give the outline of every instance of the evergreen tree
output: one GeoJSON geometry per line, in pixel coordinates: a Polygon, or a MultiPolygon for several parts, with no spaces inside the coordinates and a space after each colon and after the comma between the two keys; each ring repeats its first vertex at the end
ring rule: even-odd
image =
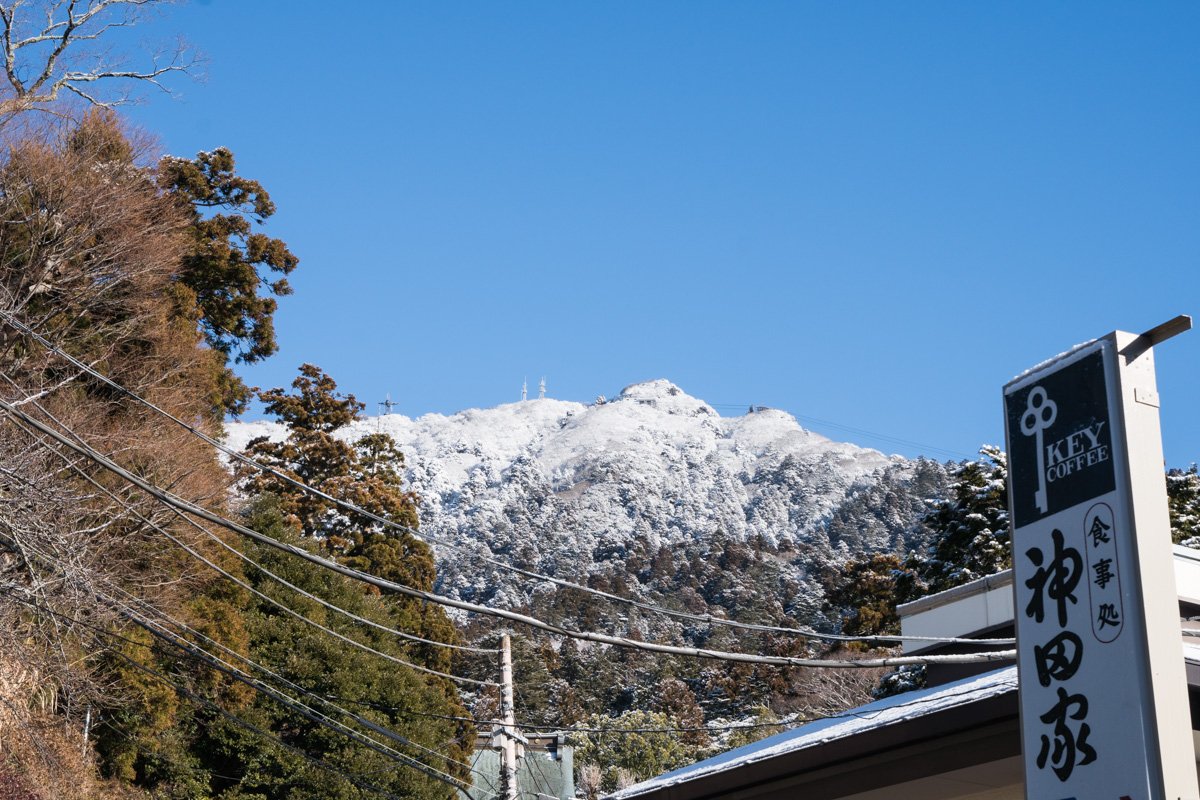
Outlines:
{"type": "MultiPolygon", "coordinates": [[[[247,636],[240,613],[242,598],[213,572],[197,564],[129,510],[129,505],[231,572],[239,569],[215,543],[102,470],[75,460],[78,469],[123,498],[115,502],[9,424],[0,427],[6,513],[0,545],[0,576],[15,589],[31,590],[56,613],[102,626],[125,637],[98,647],[94,635],[12,603],[0,603],[0,627],[15,634],[3,644],[9,665],[29,666],[43,687],[52,687],[62,700],[54,728],[75,737],[88,708],[99,766],[106,775],[147,785],[169,771],[162,765],[189,761],[177,732],[187,728],[191,705],[181,694],[133,667],[133,662],[169,674],[209,693],[218,702],[235,709],[249,697],[208,668],[149,649],[144,635],[99,598],[113,591],[134,599],[151,615],[163,610],[237,652],[245,652],[247,636]],[[54,507],[23,506],[12,493],[21,485],[71,500],[54,507]],[[28,552],[55,554],[21,563],[28,552]],[[15,540],[34,531],[40,539],[15,540]]],[[[219,380],[219,365],[197,330],[198,309],[177,289],[187,217],[156,185],[141,148],[111,111],[95,110],[76,121],[10,142],[0,161],[0,306],[58,346],[150,401],[216,437],[220,427],[211,400],[219,380]]],[[[53,415],[72,431],[154,483],[221,513],[227,477],[211,448],[100,381],[78,373],[59,357],[6,324],[0,334],[0,369],[17,387],[5,391],[38,399],[28,410],[53,415]]],[[[0,697],[9,708],[29,706],[28,697],[0,697]]],[[[192,780],[176,770],[166,780],[180,787],[192,780]]]]}
{"type": "Polygon", "coordinates": [[[920,576],[917,564],[911,559],[905,560],[893,554],[875,554],[846,562],[840,571],[827,577],[826,603],[829,607],[845,610],[842,620],[842,633],[854,636],[899,633],[899,619],[896,612],[896,606],[920,597],[927,592],[927,586],[920,576]]]}
{"type": "Polygon", "coordinates": [[[962,462],[953,474],[947,498],[937,503],[921,522],[932,534],[924,559],[911,553],[906,559],[893,554],[874,554],[846,562],[837,572],[825,575],[827,608],[842,609],[843,632],[853,635],[868,635],[900,632],[895,607],[931,592],[941,591],[1012,566],[1007,503],[1007,454],[993,446],[982,447],[982,460],[962,462]]]}
{"type": "Polygon", "coordinates": [[[775,713],[765,706],[761,706],[752,709],[748,720],[750,724],[732,731],[727,735],[726,747],[731,748],[739,747],[751,744],[769,736],[782,732],[786,729],[782,726],[775,727],[772,723],[778,722],[779,718],[775,713]]]}
{"type": "Polygon", "coordinates": [[[964,462],[955,473],[950,488],[950,498],[940,503],[924,521],[925,525],[935,533],[928,560],[920,565],[920,571],[931,592],[941,591],[1008,568],[1012,565],[1007,500],[1007,455],[996,446],[985,446],[979,450],[984,459],[964,462]]]}
{"type": "MultiPolygon", "coordinates": [[[[348,444],[336,434],[359,417],[362,406],[353,396],[338,393],[335,381],[314,365],[304,364],[289,393],[280,388],[258,392],[267,412],[287,425],[288,437],[280,443],[261,438],[249,443],[246,451],[252,458],[344,502],[349,502],[373,515],[414,530],[418,524],[417,497],[402,486],[403,457],[387,434],[371,434],[348,444]]],[[[273,495],[288,524],[351,567],[422,590],[434,589],[435,569],[431,548],[410,533],[382,524],[366,514],[345,511],[335,503],[302,490],[270,474],[244,468],[244,489],[252,495],[273,495]]],[[[412,632],[435,640],[454,641],[458,632],[441,609],[403,596],[388,595],[389,602],[409,618],[412,632]]],[[[449,650],[429,648],[423,654],[433,667],[446,672],[450,664],[449,650]]]]}
{"type": "MultiPolygon", "coordinates": [[[[350,444],[337,437],[338,432],[359,418],[363,406],[352,396],[338,394],[335,381],[317,367],[306,363],[292,384],[292,394],[279,388],[258,392],[267,412],[288,426],[288,438],[281,443],[262,438],[250,442],[246,452],[255,459],[321,491],[407,528],[417,528],[417,497],[402,487],[403,456],[387,434],[369,434],[350,444]]],[[[360,565],[382,568],[380,575],[423,588],[432,588],[433,564],[430,549],[407,533],[399,533],[364,514],[344,511],[332,502],[299,489],[269,474],[246,470],[248,492],[276,494],[286,519],[331,551],[360,565]]]]}
{"type": "Polygon", "coordinates": [[[661,730],[665,728],[680,727],[679,721],[663,713],[631,710],[614,717],[598,714],[586,718],[581,725],[601,732],[573,733],[570,740],[575,749],[575,760],[578,770],[594,764],[600,771],[600,789],[608,793],[623,785],[650,778],[695,761],[702,754],[699,750],[684,743],[680,734],[661,730]]]}
{"type": "MultiPolygon", "coordinates": [[[[234,153],[223,147],[211,152],[200,152],[194,160],[166,157],[158,165],[157,180],[162,190],[177,201],[189,220],[187,231],[188,247],[177,276],[178,286],[190,293],[198,312],[198,323],[208,345],[227,362],[253,363],[278,351],[273,320],[277,305],[276,297],[292,293],[287,278],[299,262],[284,242],[254,230],[277,211],[262,184],[236,174],[234,153]]],[[[223,374],[221,405],[234,414],[244,410],[251,392],[226,365],[223,374]]]]}
{"type": "MultiPolygon", "coordinates": [[[[346,512],[330,501],[315,497],[272,475],[243,470],[244,489],[261,498],[268,515],[254,519],[259,528],[270,527],[273,537],[291,530],[310,547],[323,549],[351,567],[418,588],[432,590],[435,577],[432,553],[422,541],[372,519],[372,514],[413,529],[418,525],[416,497],[402,487],[402,456],[389,436],[375,433],[348,443],[337,435],[359,416],[362,406],[353,396],[341,396],[334,381],[314,365],[303,365],[289,392],[278,388],[258,393],[267,410],[287,426],[289,433],[284,442],[252,441],[246,450],[252,457],[329,495],[353,503],[368,513],[346,512]]],[[[468,759],[474,734],[438,717],[466,715],[452,683],[384,662],[300,628],[264,607],[262,625],[252,626],[251,648],[270,664],[279,663],[288,677],[303,685],[316,684],[320,691],[365,705],[371,718],[426,746],[446,752],[459,760],[468,759]],[[373,713],[391,714],[389,719],[376,719],[373,713]]],[[[458,634],[441,608],[396,595],[377,596],[376,590],[329,577],[319,593],[352,610],[366,608],[387,624],[435,640],[454,642],[458,634]]],[[[257,770],[235,788],[249,797],[286,798],[354,796],[339,778],[282,760],[269,770],[257,770]]],[[[353,773],[379,775],[378,756],[260,701],[273,727],[301,740],[304,751],[317,754],[353,773]]],[[[450,650],[416,643],[401,646],[376,631],[366,638],[371,646],[443,672],[455,667],[450,650]]],[[[410,770],[390,771],[382,784],[402,796],[446,797],[448,789],[410,770]]],[[[240,752],[246,747],[260,763],[265,756],[240,742],[245,736],[224,726],[235,744],[226,746],[240,752]]],[[[364,631],[345,632],[362,641],[364,631]]],[[[304,580],[288,577],[304,587],[304,580]]]]}
{"type": "Polygon", "coordinates": [[[1200,478],[1196,463],[1186,470],[1175,468],[1167,471],[1167,492],[1173,542],[1200,549],[1200,478]]]}
{"type": "MultiPolygon", "coordinates": [[[[251,658],[288,680],[414,742],[445,755],[445,759],[384,739],[385,743],[440,770],[469,781],[468,773],[452,761],[468,761],[474,740],[474,728],[444,717],[466,716],[453,687],[446,680],[412,670],[352,646],[280,612],[276,606],[255,599],[246,613],[251,658]]],[[[361,797],[354,785],[294,753],[278,748],[236,723],[207,709],[197,711],[191,752],[207,778],[206,796],[226,799],[309,800],[361,797]]],[[[304,753],[404,798],[453,798],[454,789],[409,767],[397,767],[390,759],[259,694],[240,715],[304,753]]],[[[381,625],[403,628],[412,622],[405,613],[362,585],[264,546],[249,547],[253,559],[303,589],[381,625]]],[[[421,648],[379,630],[356,623],[290,591],[255,570],[248,576],[257,589],[328,627],[384,653],[411,661],[421,661],[421,648]]],[[[286,522],[277,499],[266,495],[251,508],[247,523],[274,538],[303,546],[314,544],[286,522]]],[[[304,702],[358,731],[380,740],[377,733],[313,699],[304,702]]]]}
{"type": "Polygon", "coordinates": [[[681,739],[686,745],[702,748],[709,746],[709,735],[704,729],[704,716],[694,694],[685,682],[673,677],[665,677],[658,682],[653,705],[653,710],[660,712],[679,722],[680,727],[693,729],[681,733],[681,739]]]}

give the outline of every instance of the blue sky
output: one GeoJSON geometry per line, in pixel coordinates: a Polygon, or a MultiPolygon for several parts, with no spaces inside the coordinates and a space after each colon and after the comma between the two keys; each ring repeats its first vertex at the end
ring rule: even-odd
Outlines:
{"type": "MultiPolygon", "coordinates": [[[[208,55],[207,81],[177,84],[181,98],[152,97],[129,114],[179,156],[224,145],[235,151],[241,173],[262,180],[280,209],[265,230],[288,241],[302,262],[278,316],[281,352],[246,375],[257,385],[284,385],[302,361],[318,363],[370,407],[390,392],[402,413],[448,412],[518,399],[522,379],[547,376],[550,396],[585,401],[641,380],[664,377],[731,414],[752,403],[784,408],[816,431],[890,452],[968,455],[1003,436],[1000,387],[1013,375],[1071,345],[1118,328],[1140,332],[1182,312],[1200,315],[1200,47],[1200,5],[1184,3],[428,2],[265,0],[193,0],[139,31],[152,41],[180,33],[208,55]],[[919,444],[906,445],[817,423],[814,418],[919,444]]],[[[1158,348],[1166,461],[1181,466],[1200,458],[1200,330],[1158,348]]]]}

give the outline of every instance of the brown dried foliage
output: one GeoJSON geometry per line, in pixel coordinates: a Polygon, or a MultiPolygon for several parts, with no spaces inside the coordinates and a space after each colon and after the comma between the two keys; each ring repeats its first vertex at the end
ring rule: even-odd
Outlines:
{"type": "MultiPolygon", "coordinates": [[[[144,689],[117,660],[103,658],[93,626],[120,631],[128,628],[106,598],[133,595],[242,649],[246,637],[230,610],[240,599],[216,583],[216,575],[178,550],[136,517],[130,506],[235,573],[239,567],[210,540],[153,501],[130,490],[101,469],[31,434],[6,416],[0,418],[0,650],[12,660],[0,672],[23,677],[0,684],[0,753],[23,758],[41,751],[39,728],[49,716],[76,728],[89,707],[96,713],[144,699],[144,689]]],[[[201,344],[194,298],[175,281],[186,240],[179,206],[161,194],[113,115],[95,112],[59,134],[22,140],[0,157],[0,307],[121,384],[215,435],[220,422],[212,409],[224,361],[201,344]]],[[[60,429],[74,431],[94,447],[156,483],[201,504],[221,509],[230,479],[207,446],[117,392],[73,368],[9,326],[0,324],[0,396],[60,429]]],[[[245,692],[225,687],[224,699],[235,706],[246,701],[245,692]]],[[[129,658],[149,660],[149,650],[124,647],[129,658]]],[[[164,707],[149,726],[169,724],[170,709],[164,707]]]]}

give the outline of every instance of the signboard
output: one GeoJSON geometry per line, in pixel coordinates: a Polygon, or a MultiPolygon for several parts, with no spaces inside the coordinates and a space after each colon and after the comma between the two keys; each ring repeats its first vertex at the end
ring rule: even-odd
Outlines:
{"type": "Polygon", "coordinates": [[[1060,356],[1008,384],[1004,390],[1010,490],[1021,715],[1027,798],[1031,800],[1176,800],[1198,796],[1167,513],[1152,352],[1146,339],[1118,332],[1060,356]]]}

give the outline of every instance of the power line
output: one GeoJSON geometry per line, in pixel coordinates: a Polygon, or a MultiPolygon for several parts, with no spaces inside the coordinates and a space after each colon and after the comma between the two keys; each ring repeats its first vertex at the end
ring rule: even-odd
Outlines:
{"type": "MultiPolygon", "coordinates": [[[[554,725],[517,719],[516,727],[538,731],[573,733],[595,733],[599,734],[620,733],[628,734],[643,733],[681,733],[704,732],[715,733],[762,728],[796,726],[813,722],[846,718],[871,718],[875,712],[846,711],[832,714],[788,717],[772,722],[743,722],[723,724],[709,724],[701,726],[672,726],[625,728],[607,728],[576,725],[554,725]]],[[[399,708],[370,702],[335,696],[337,700],[385,711],[399,708]]],[[[470,717],[455,717],[446,715],[438,718],[472,722],[478,725],[501,724],[496,720],[489,720],[470,717]]],[[[907,704],[899,704],[894,707],[902,707],[907,704]]]]}
{"type": "MultiPolygon", "coordinates": [[[[229,719],[233,722],[284,749],[303,758],[316,766],[348,781],[359,788],[393,800],[403,800],[398,796],[339,769],[295,746],[288,744],[272,733],[244,720],[210,700],[170,679],[161,672],[138,662],[116,648],[105,648],[112,654],[139,671],[152,677],[192,700],[229,719]]],[[[12,599],[43,612],[80,625],[99,635],[141,647],[150,646],[74,618],[70,618],[42,605],[17,597],[14,592],[9,594],[12,599]]],[[[460,782],[455,784],[455,788],[461,786],[460,782]]]]}
{"type": "MultiPolygon", "coordinates": [[[[630,728],[614,728],[577,725],[553,725],[522,720],[516,720],[517,727],[549,732],[611,734],[723,732],[761,728],[794,727],[815,722],[851,718],[870,719],[878,715],[879,711],[865,712],[851,709],[846,711],[828,714],[788,717],[772,722],[749,722],[692,726],[653,726],[630,728]]],[[[390,710],[390,706],[338,697],[339,701],[360,704],[380,710],[390,710]]],[[[454,719],[473,722],[479,725],[500,724],[494,720],[485,720],[469,717],[448,717],[454,719]]],[[[900,708],[923,703],[924,699],[893,704],[889,708],[900,708]]],[[[944,695],[950,697],[971,694],[974,688],[944,695]]]]}
{"type": "MultiPolygon", "coordinates": [[[[382,754],[393,756],[405,764],[441,780],[439,775],[457,783],[451,785],[462,785],[458,779],[415,758],[399,752],[339,722],[266,684],[200,647],[177,636],[133,609],[118,603],[119,612],[157,638],[181,651],[190,657],[264,694],[277,702],[382,754]]],[[[400,744],[418,749],[470,770],[470,766],[418,744],[405,737],[321,698],[245,657],[238,657],[245,662],[288,683],[301,693],[313,697],[371,730],[400,744]]]]}
{"type": "MultiPolygon", "coordinates": [[[[32,337],[44,347],[105,384],[172,422],[228,456],[260,472],[269,474],[304,492],[332,503],[344,510],[354,512],[385,526],[450,549],[463,550],[461,545],[395,522],[349,502],[340,500],[285,473],[258,462],[209,436],[201,430],[129,390],[63,350],[6,311],[0,309],[0,317],[19,331],[32,337]]],[[[472,553],[486,563],[530,579],[547,582],[638,608],[645,611],[707,624],[836,642],[855,641],[874,644],[894,644],[908,641],[1005,646],[1016,645],[1013,639],[964,640],[952,637],[914,637],[899,635],[852,636],[822,633],[809,629],[754,624],[669,609],[602,591],[567,580],[525,569],[488,557],[472,553]]]]}
{"type": "MultiPolygon", "coordinates": [[[[116,599],[97,590],[96,597],[110,605],[122,616],[143,628],[157,638],[181,650],[187,655],[285,704],[290,701],[321,717],[326,723],[307,714],[310,719],[347,735],[364,744],[368,743],[356,738],[362,735],[286,695],[280,695],[271,687],[266,687],[243,671],[197,646],[190,644],[147,616],[116,599]]],[[[180,629],[209,642],[226,653],[285,684],[294,690],[313,698],[375,732],[401,744],[424,752],[471,771],[471,765],[450,758],[444,754],[426,747],[337,705],[329,699],[312,692],[204,634],[175,619],[161,609],[155,609],[142,599],[114,584],[113,588],[139,605],[165,618],[180,629]]],[[[65,616],[48,608],[23,600],[11,591],[12,599],[58,617],[65,616]]],[[[91,630],[97,629],[79,619],[66,618],[91,630]]],[[[124,637],[117,637],[129,643],[144,647],[150,646],[124,637]]],[[[35,550],[40,558],[52,563],[55,559],[35,550]]],[[[397,753],[403,760],[411,757],[397,753]]],[[[430,766],[418,761],[421,766],[430,766]]]]}
{"type": "MultiPolygon", "coordinates": [[[[376,724],[337,705],[329,698],[323,697],[300,686],[275,672],[172,617],[161,609],[156,609],[144,600],[135,596],[115,583],[111,588],[131,599],[134,603],[166,619],[182,630],[207,641],[226,653],[260,671],[284,683],[294,690],[314,698],[368,728],[400,743],[428,753],[470,770],[470,765],[451,759],[444,754],[431,750],[396,733],[376,724]]],[[[94,596],[112,607],[121,615],[145,629],[153,635],[184,651],[192,658],[198,657],[192,648],[204,657],[218,661],[228,669],[236,670],[239,674],[234,675],[214,664],[209,665],[259,690],[258,682],[248,683],[254,679],[227,662],[182,639],[142,613],[97,589],[94,596]],[[164,638],[157,628],[162,628],[170,638],[164,638]],[[157,626],[154,630],[147,625],[157,626]]],[[[65,580],[68,576],[55,565],[55,559],[35,548],[30,548],[37,557],[52,565],[65,580]]],[[[74,618],[67,618],[49,608],[38,607],[55,617],[63,617],[91,629],[95,627],[74,618]]],[[[8,586],[13,599],[26,605],[37,606],[16,596],[13,586],[8,586]]],[[[343,727],[339,722],[329,720],[334,726],[343,727]]],[[[132,644],[148,646],[131,640],[125,640],[132,644]]]]}
{"type": "MultiPolygon", "coordinates": [[[[651,727],[629,728],[600,728],[580,726],[554,726],[522,725],[535,729],[582,733],[609,734],[660,733],[681,733],[711,731],[733,731],[752,728],[797,726],[814,722],[844,719],[872,719],[885,711],[919,705],[927,702],[926,697],[889,705],[887,708],[864,711],[852,709],[842,712],[781,720],[776,722],[749,723],[699,727],[651,727]]],[[[974,694],[978,690],[970,688],[950,693],[940,694],[941,697],[952,698],[974,694]]],[[[1007,683],[1015,688],[1017,684],[1015,680],[1007,683]]]]}
{"type": "MultiPolygon", "coordinates": [[[[289,709],[323,726],[331,729],[381,754],[399,761],[434,778],[458,787],[462,783],[454,777],[412,757],[399,752],[347,726],[258,680],[199,647],[171,634],[128,607],[119,608],[119,613],[161,641],[183,652],[186,656],[254,689],[289,709]]],[[[408,739],[341,709],[345,713],[352,716],[376,732],[406,744],[412,744],[408,739]]],[[[447,758],[443,754],[434,753],[452,763],[468,766],[447,758]]]]}
{"type": "Polygon", "coordinates": [[[928,656],[898,656],[856,661],[842,661],[759,655],[684,647],[641,641],[588,631],[576,631],[521,613],[479,605],[407,586],[356,570],[309,552],[289,543],[281,542],[223,517],[175,495],[135,475],[85,443],[78,444],[4,400],[0,400],[0,408],[21,419],[80,455],[96,463],[165,504],[265,545],[291,554],[323,568],[383,589],[457,609],[502,618],[561,636],[660,653],[744,663],[770,664],[776,666],[838,668],[871,668],[919,664],[952,663],[983,663],[1015,659],[1015,650],[991,651],[982,653],[928,656]]]}
{"type": "MultiPolygon", "coordinates": [[[[495,686],[494,682],[485,681],[459,676],[420,665],[380,651],[312,620],[247,583],[218,565],[175,536],[140,513],[130,504],[125,502],[69,461],[67,465],[81,477],[100,490],[142,523],[163,536],[190,555],[238,586],[300,621],[361,650],[415,670],[454,681],[482,686],[495,686]]],[[[222,544],[220,539],[204,529],[188,517],[182,517],[202,531],[222,544]]],[[[35,435],[26,428],[22,428],[30,436],[35,435]]],[[[90,447],[80,439],[81,444],[85,447],[90,447]]],[[[175,513],[184,516],[176,509],[172,508],[175,513]]],[[[259,567],[270,574],[265,568],[259,567]]]]}
{"type": "MultiPolygon", "coordinates": [[[[350,718],[359,724],[401,744],[421,751],[429,755],[444,759],[449,763],[474,771],[469,764],[451,758],[445,754],[427,747],[391,730],[378,725],[332,702],[332,698],[318,694],[294,682],[278,673],[180,621],[160,609],[156,609],[144,600],[119,587],[114,587],[136,604],[151,613],[162,617],[181,631],[196,638],[202,639],[223,652],[285,685],[293,691],[298,692],[319,702],[350,718]]],[[[129,611],[134,611],[113,597],[101,597],[129,611]]]]}
{"type": "MultiPolygon", "coordinates": [[[[299,587],[273,572],[226,542],[176,509],[171,509],[175,516],[269,578],[330,610],[343,615],[359,623],[408,640],[433,646],[483,654],[496,654],[496,649],[449,643],[429,639],[386,626],[351,612],[299,587]]],[[[141,521],[166,536],[193,555],[197,555],[153,523],[139,515],[131,505],[123,501],[105,487],[96,482],[70,462],[64,459],[64,463],[126,510],[138,516],[141,521]]],[[[34,399],[31,404],[53,422],[69,431],[65,424],[34,399]]],[[[281,607],[278,602],[241,583],[240,585],[271,603],[281,607]]],[[[7,374],[0,370],[0,376],[20,392],[22,388],[7,374]]],[[[238,580],[201,557],[206,564],[238,583],[238,580]]],[[[72,432],[73,438],[82,443],[87,444],[83,438],[72,432]]],[[[36,435],[24,429],[28,436],[36,435]]]]}

